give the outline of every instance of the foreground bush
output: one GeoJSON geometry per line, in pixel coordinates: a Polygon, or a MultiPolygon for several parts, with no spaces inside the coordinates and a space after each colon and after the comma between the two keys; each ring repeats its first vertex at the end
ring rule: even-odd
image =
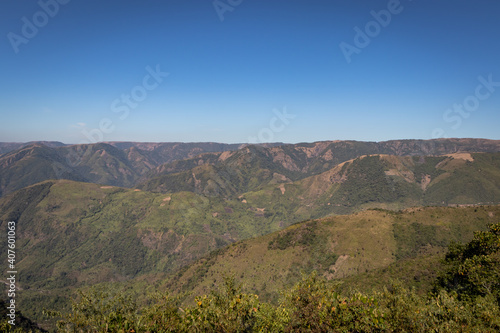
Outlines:
{"type": "Polygon", "coordinates": [[[372,297],[360,294],[356,294],[351,297],[342,297],[336,292],[334,288],[328,287],[325,281],[317,278],[316,274],[314,273],[299,283],[290,291],[285,295],[285,299],[282,305],[290,315],[288,319],[284,324],[284,332],[291,332],[376,332],[381,331],[385,328],[384,319],[377,300],[372,297]]]}
{"type": "Polygon", "coordinates": [[[58,332],[495,332],[500,331],[500,311],[495,298],[491,296],[479,296],[472,302],[465,302],[459,299],[456,294],[441,290],[437,295],[421,296],[397,283],[393,284],[383,292],[366,295],[357,293],[347,297],[338,294],[335,287],[313,273],[284,294],[281,303],[276,306],[259,301],[256,295],[243,293],[240,286],[236,285],[233,279],[227,279],[220,290],[204,296],[196,298],[194,304],[186,308],[179,308],[177,300],[164,295],[157,297],[153,304],[142,309],[138,309],[131,298],[116,294],[112,295],[101,290],[94,290],[75,298],[71,314],[51,313],[62,318],[58,324],[58,332]]]}
{"type": "Polygon", "coordinates": [[[137,306],[130,296],[126,296],[119,294],[113,294],[101,288],[94,288],[86,293],[80,291],[77,296],[72,302],[72,312],[68,314],[62,314],[58,312],[48,311],[47,314],[53,317],[61,317],[62,319],[58,321],[57,327],[60,332],[135,332],[139,329],[140,321],[137,306]]]}

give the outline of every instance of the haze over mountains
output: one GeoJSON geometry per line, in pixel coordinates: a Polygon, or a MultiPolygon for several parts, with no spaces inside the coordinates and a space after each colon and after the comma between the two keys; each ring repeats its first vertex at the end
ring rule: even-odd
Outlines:
{"type": "Polygon", "coordinates": [[[399,264],[401,260],[442,253],[450,241],[469,241],[474,230],[484,230],[488,224],[498,221],[500,197],[500,141],[480,139],[439,139],[435,140],[397,140],[382,142],[330,141],[310,143],[249,145],[208,143],[151,143],[113,142],[84,145],[69,145],[51,142],[38,142],[26,144],[0,144],[3,153],[0,157],[0,222],[2,229],[9,220],[18,224],[19,270],[24,273],[18,277],[24,314],[43,322],[38,304],[67,306],[67,296],[75,289],[103,283],[121,283],[136,288],[148,281],[151,287],[181,292],[188,289],[200,293],[205,292],[226,273],[238,274],[253,291],[275,301],[280,286],[293,284],[300,279],[300,270],[316,270],[329,279],[349,278],[399,264]],[[418,210],[410,207],[443,206],[418,210]],[[452,208],[444,206],[475,206],[471,208],[452,208]],[[349,217],[338,214],[358,214],[349,217]]]}

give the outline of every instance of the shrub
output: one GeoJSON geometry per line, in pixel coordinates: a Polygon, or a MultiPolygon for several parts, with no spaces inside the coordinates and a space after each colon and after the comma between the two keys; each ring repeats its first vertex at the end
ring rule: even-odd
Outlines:
{"type": "Polygon", "coordinates": [[[68,314],[64,314],[52,311],[46,311],[46,314],[52,317],[59,317],[63,319],[58,321],[57,327],[60,332],[128,332],[137,331],[139,318],[137,312],[137,306],[130,296],[126,296],[122,294],[113,293],[106,291],[102,288],[95,287],[86,293],[79,291],[77,296],[72,302],[72,312],[68,314]]]}

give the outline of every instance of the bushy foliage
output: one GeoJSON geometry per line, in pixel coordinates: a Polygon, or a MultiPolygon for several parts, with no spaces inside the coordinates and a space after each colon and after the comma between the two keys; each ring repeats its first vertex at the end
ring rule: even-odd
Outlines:
{"type": "Polygon", "coordinates": [[[283,293],[283,298],[278,306],[260,302],[256,295],[244,293],[232,278],[227,278],[220,290],[196,299],[194,304],[184,309],[180,308],[176,300],[165,295],[158,297],[153,304],[141,310],[137,308],[131,298],[120,295],[111,295],[101,291],[81,294],[79,300],[73,304],[73,313],[64,315],[58,326],[59,332],[423,332],[492,332],[500,330],[500,310],[494,298],[479,296],[474,303],[460,301],[456,294],[441,290],[438,294],[422,296],[398,283],[394,283],[382,292],[370,294],[353,293],[349,297],[339,294],[335,285],[330,283],[313,273],[305,278],[290,290],[283,293]]]}
{"type": "Polygon", "coordinates": [[[179,300],[165,295],[158,295],[149,305],[142,308],[137,307],[132,297],[95,288],[86,293],[81,292],[73,302],[71,314],[51,313],[62,318],[57,325],[60,332],[423,332],[492,332],[500,330],[499,275],[498,254],[500,247],[500,224],[490,226],[490,231],[476,233],[472,241],[464,245],[455,244],[450,246],[446,259],[449,269],[436,280],[434,292],[423,296],[395,281],[381,292],[366,294],[352,292],[343,296],[339,291],[339,285],[319,277],[315,272],[305,277],[291,289],[283,292],[281,301],[276,305],[259,301],[257,295],[245,293],[233,278],[227,278],[218,291],[196,298],[193,305],[181,309],[179,300]]]}
{"type": "Polygon", "coordinates": [[[218,291],[211,294],[196,298],[194,307],[186,309],[183,315],[183,322],[181,326],[186,332],[252,332],[257,330],[260,321],[259,314],[260,306],[257,295],[246,294],[241,292],[241,286],[237,286],[233,278],[226,278],[224,286],[218,291]]]}
{"type": "Polygon", "coordinates": [[[472,241],[464,245],[453,243],[450,247],[445,259],[447,266],[447,270],[437,279],[436,288],[444,288],[448,290],[457,292],[462,299],[473,301],[478,296],[493,296],[500,305],[500,224],[495,224],[490,226],[488,231],[482,232],[476,232],[472,241]]]}
{"type": "Polygon", "coordinates": [[[177,300],[172,298],[167,294],[156,294],[153,300],[155,302],[143,311],[140,323],[143,327],[147,327],[147,332],[176,332],[181,325],[182,324],[181,309],[179,309],[177,300]]]}
{"type": "Polygon", "coordinates": [[[446,247],[447,243],[445,239],[440,239],[439,231],[441,231],[439,227],[435,225],[427,225],[416,222],[410,224],[400,223],[394,223],[393,227],[394,231],[394,235],[397,245],[397,251],[395,254],[396,260],[411,258],[418,256],[418,251],[426,245],[442,247],[446,247]]]}
{"type": "Polygon", "coordinates": [[[308,246],[313,245],[315,241],[316,235],[314,231],[318,222],[313,221],[298,227],[289,229],[279,233],[277,235],[274,239],[270,241],[268,245],[268,249],[275,249],[284,250],[290,247],[297,246],[308,246]]]}
{"type": "Polygon", "coordinates": [[[107,291],[102,288],[93,288],[88,292],[79,291],[78,296],[72,301],[72,312],[67,314],[51,311],[47,311],[47,315],[54,317],[61,317],[57,324],[58,330],[62,332],[136,332],[140,324],[137,306],[131,296],[111,292],[107,291]]]}
{"type": "Polygon", "coordinates": [[[290,291],[286,293],[284,301],[281,305],[289,314],[287,320],[283,324],[285,332],[373,332],[380,331],[384,326],[384,319],[378,305],[378,301],[374,298],[370,296],[360,294],[356,294],[350,297],[344,297],[338,294],[335,289],[327,286],[326,281],[318,278],[315,272],[301,281],[290,291]]]}

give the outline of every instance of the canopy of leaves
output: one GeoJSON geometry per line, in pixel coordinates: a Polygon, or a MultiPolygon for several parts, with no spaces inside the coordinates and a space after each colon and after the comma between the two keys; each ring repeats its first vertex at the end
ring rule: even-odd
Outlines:
{"type": "Polygon", "coordinates": [[[473,300],[478,296],[493,296],[500,304],[500,224],[494,224],[490,226],[488,231],[476,232],[472,241],[466,244],[460,244],[454,243],[450,245],[445,261],[447,265],[447,270],[437,280],[436,288],[444,288],[450,291],[455,291],[463,299],[473,300]]]}

